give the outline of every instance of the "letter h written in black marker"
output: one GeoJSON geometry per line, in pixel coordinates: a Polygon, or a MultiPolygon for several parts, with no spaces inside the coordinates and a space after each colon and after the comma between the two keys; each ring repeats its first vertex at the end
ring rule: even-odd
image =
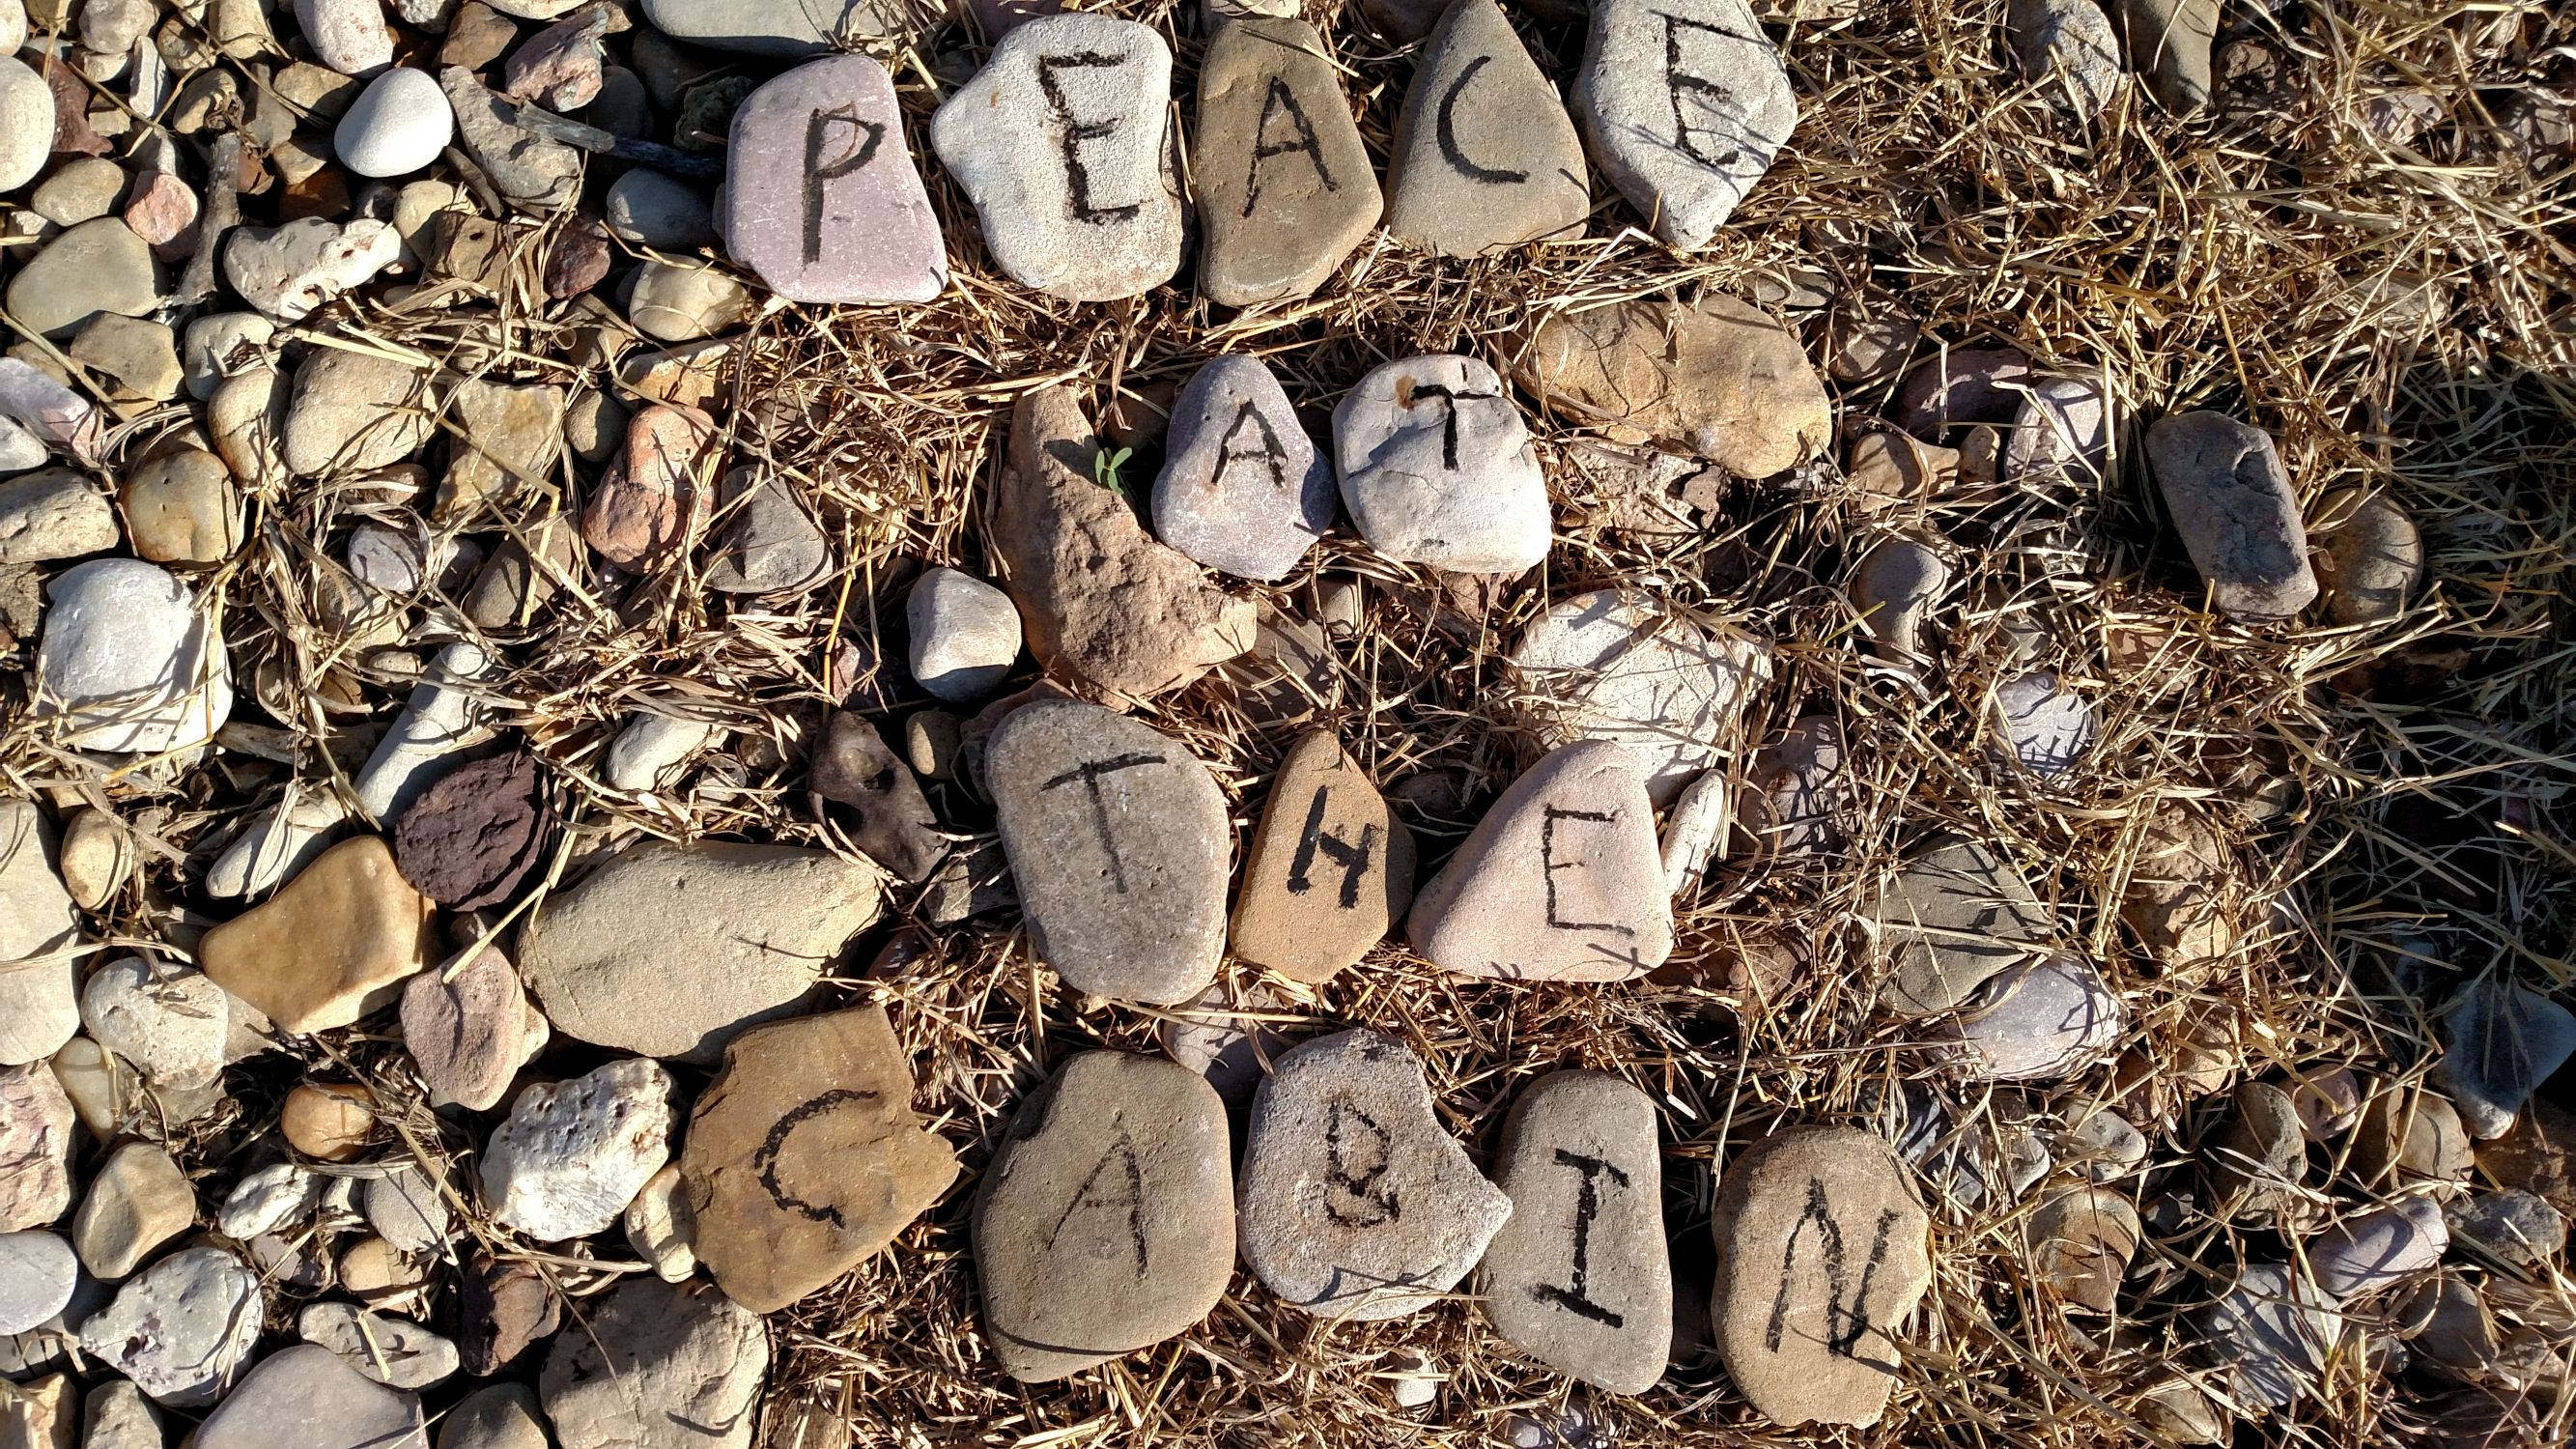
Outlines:
{"type": "Polygon", "coordinates": [[[1562,1287],[1550,1284],[1535,1285],[1529,1291],[1534,1299],[1552,1304],[1614,1329],[1624,1326],[1624,1315],[1594,1302],[1588,1295],[1590,1230],[1601,1209],[1600,1181],[1605,1177],[1623,1191],[1630,1187],[1630,1176],[1607,1160],[1558,1148],[1553,1155],[1557,1165],[1573,1168],[1581,1174],[1574,1222],[1570,1284],[1562,1287]]]}
{"type": "Polygon", "coordinates": [[[825,193],[828,183],[863,168],[874,158],[885,134],[886,124],[861,117],[854,103],[834,108],[814,110],[809,117],[806,144],[802,257],[808,266],[819,262],[822,255],[825,193]],[[838,157],[826,160],[835,125],[847,127],[838,157]]]}
{"type": "Polygon", "coordinates": [[[1145,753],[1131,753],[1103,761],[1088,762],[1046,780],[1040,787],[1041,794],[1077,782],[1084,786],[1090,808],[1096,839],[1108,859],[1108,871],[1115,891],[1123,895],[1128,889],[1122,861],[1115,846],[1105,802],[1099,783],[1103,777],[1128,769],[1165,763],[1159,756],[1145,753]]]}
{"type": "Polygon", "coordinates": [[[1098,226],[1133,220],[1141,211],[1141,202],[1115,206],[1097,205],[1094,195],[1094,180],[1081,143],[1109,138],[1123,126],[1122,118],[1086,122],[1074,117],[1071,98],[1058,76],[1065,70],[1110,69],[1129,63],[1130,57],[1096,52],[1082,52],[1070,55],[1041,56],[1036,63],[1038,81],[1053,113],[1063,126],[1061,143],[1066,168],[1070,215],[1077,221],[1098,226]]]}
{"type": "Polygon", "coordinates": [[[1247,168],[1246,191],[1241,216],[1251,217],[1261,193],[1262,166],[1265,161],[1285,155],[1302,154],[1308,158],[1326,192],[1341,189],[1331,173],[1313,125],[1284,78],[1272,76],[1254,134],[1256,144],[1247,168]],[[1292,138],[1276,141],[1268,140],[1273,119],[1283,114],[1294,133],[1292,138]]]}
{"type": "Polygon", "coordinates": [[[1319,852],[1343,870],[1338,898],[1340,910],[1355,909],[1359,904],[1360,887],[1375,852],[1382,831],[1374,823],[1364,826],[1356,847],[1324,831],[1323,825],[1330,787],[1318,785],[1310,805],[1309,812],[1286,885],[1291,894],[1304,895],[1314,887],[1309,873],[1319,852]]]}
{"type": "Polygon", "coordinates": [[[1734,165],[1741,157],[1740,149],[1731,147],[1720,153],[1705,149],[1697,133],[1713,132],[1718,128],[1694,121],[1686,108],[1686,97],[1698,98],[1688,103],[1723,117],[1723,107],[1735,99],[1733,90],[1684,69],[1684,44],[1686,32],[1696,32],[1742,43],[1744,38],[1716,25],[1658,12],[1665,23],[1665,78],[1675,129],[1674,145],[1684,153],[1708,166],[1722,168],[1734,165]]]}
{"type": "Polygon", "coordinates": [[[1766,1329],[1765,1348],[1776,1353],[1781,1346],[1797,1280],[1796,1273],[1800,1243],[1813,1227],[1828,1292],[1825,1316],[1826,1350],[1835,1357],[1854,1358],[1857,1344],[1871,1330],[1866,1300],[1876,1273],[1887,1255],[1890,1234],[1901,1216],[1891,1209],[1880,1215],[1871,1249],[1856,1287],[1849,1282],[1844,1241],[1821,1178],[1810,1177],[1806,1208],[1791,1230],[1784,1249],[1780,1283],[1766,1329]]]}

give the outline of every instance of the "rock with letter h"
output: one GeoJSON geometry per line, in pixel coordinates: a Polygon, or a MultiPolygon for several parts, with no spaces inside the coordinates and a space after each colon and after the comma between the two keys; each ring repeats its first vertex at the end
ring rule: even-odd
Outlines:
{"type": "Polygon", "coordinates": [[[1712,1324],[1728,1373],[1756,1409],[1779,1424],[1828,1423],[1873,1424],[1880,1418],[1901,1366],[1896,1334],[1929,1285],[1928,1217],[1912,1194],[1893,1151],[1881,1138],[1858,1128],[1810,1126],[1789,1129],[1750,1148],[1724,1170],[1711,1223],[1718,1264],[1712,1291],[1712,1324]]]}
{"type": "Polygon", "coordinates": [[[904,141],[901,114],[890,78],[880,64],[862,55],[840,55],[803,65],[762,85],[737,109],[730,128],[723,222],[729,253],[783,297],[802,304],[922,302],[938,296],[948,281],[948,267],[940,227],[904,141]]]}

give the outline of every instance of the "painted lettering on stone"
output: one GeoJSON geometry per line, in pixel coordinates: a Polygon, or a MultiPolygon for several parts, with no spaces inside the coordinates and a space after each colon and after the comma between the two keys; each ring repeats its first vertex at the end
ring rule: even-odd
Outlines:
{"type": "Polygon", "coordinates": [[[1134,1277],[1141,1280],[1147,1277],[1150,1257],[1143,1215],[1145,1196],[1142,1167],[1135,1143],[1120,1124],[1117,1136],[1088,1173],[1067,1204],[1044,1244],[1050,1253],[1066,1227],[1078,1213],[1105,1211],[1123,1213],[1126,1235],[1131,1246],[1134,1277]]]}
{"type": "Polygon", "coordinates": [[[1832,1213],[1827,1193],[1820,1178],[1810,1177],[1806,1209],[1791,1230],[1784,1249],[1780,1282],[1765,1333],[1765,1349],[1776,1353],[1781,1347],[1796,1285],[1801,1244],[1812,1237],[1827,1289],[1825,1347],[1832,1356],[1857,1359],[1856,1347],[1871,1330],[1866,1302],[1872,1281],[1888,1254],[1891,1229],[1901,1220],[1897,1211],[1883,1210],[1857,1284],[1850,1280],[1847,1252],[1840,1225],[1832,1213]]]}
{"type": "Polygon", "coordinates": [[[863,169],[875,158],[887,130],[885,123],[861,117],[854,103],[810,113],[806,141],[802,258],[809,266],[820,262],[823,252],[826,189],[830,183],[863,169]]]}
{"type": "Polygon", "coordinates": [[[1491,55],[1479,55],[1467,64],[1441,97],[1436,110],[1436,140],[1443,159],[1460,174],[1470,180],[1484,185],[1519,185],[1529,181],[1529,173],[1524,170],[1488,167],[1478,164],[1465,153],[1457,134],[1454,113],[1459,102],[1480,71],[1494,59],[1491,55]]]}
{"type": "Polygon", "coordinates": [[[1544,808],[1541,836],[1543,873],[1547,900],[1547,923],[1555,929],[1614,932],[1623,935],[1635,935],[1634,927],[1613,922],[1584,921],[1570,916],[1572,892],[1560,886],[1559,877],[1563,873],[1590,869],[1579,856],[1559,857],[1560,839],[1570,843],[1579,838],[1580,832],[1596,826],[1615,826],[1620,819],[1619,812],[1576,810],[1550,806],[1544,808]]]}
{"type": "Polygon", "coordinates": [[[1694,52],[1713,42],[1743,44],[1745,38],[1714,24],[1658,12],[1665,23],[1666,84],[1674,123],[1674,145],[1686,154],[1710,167],[1723,168],[1736,164],[1743,156],[1739,146],[1722,144],[1737,133],[1738,127],[1730,112],[1735,96],[1730,88],[1704,78],[1693,63],[1694,52]]]}
{"type": "Polygon", "coordinates": [[[1392,1136],[1365,1111],[1346,1102],[1335,1101],[1327,1114],[1326,1212],[1331,1219],[1342,1227],[1369,1229],[1401,1219],[1401,1206],[1392,1185],[1383,1181],[1392,1166],[1392,1136]]]}
{"type": "Polygon", "coordinates": [[[1323,828],[1329,796],[1328,786],[1318,786],[1313,796],[1286,886],[1292,894],[1304,896],[1315,887],[1311,872],[1319,854],[1342,871],[1337,904],[1343,911],[1358,908],[1361,887],[1383,833],[1375,823],[1366,824],[1356,845],[1330,833],[1323,828]]]}
{"type": "Polygon", "coordinates": [[[1260,197],[1263,163],[1285,156],[1305,155],[1325,191],[1340,191],[1340,185],[1333,177],[1311,120],[1283,77],[1272,76],[1255,130],[1255,147],[1248,165],[1246,193],[1241,215],[1251,217],[1260,197]],[[1272,139],[1274,119],[1284,120],[1287,132],[1279,139],[1272,139]]]}
{"type": "Polygon", "coordinates": [[[1061,146],[1066,169],[1069,209],[1074,220],[1088,224],[1107,225],[1132,220],[1141,213],[1142,201],[1106,205],[1095,193],[1096,181],[1084,148],[1085,143],[1112,138],[1125,124],[1125,117],[1087,120],[1074,114],[1073,101],[1060,78],[1062,72],[1092,69],[1111,69],[1130,63],[1132,57],[1086,51],[1068,55],[1041,56],[1037,62],[1038,82],[1061,129],[1061,146]]]}
{"type": "Polygon", "coordinates": [[[1622,1192],[1630,1187],[1629,1175],[1605,1159],[1558,1148],[1553,1155],[1555,1163],[1581,1173],[1573,1232],[1569,1281],[1566,1285],[1542,1284],[1529,1288],[1530,1296],[1614,1329],[1624,1326],[1624,1314],[1603,1306],[1588,1297],[1590,1231],[1602,1208],[1602,1187],[1604,1180],[1622,1192]]]}
{"type": "Polygon", "coordinates": [[[1121,895],[1127,892],[1128,884],[1116,845],[1100,783],[1102,778],[1128,769],[1162,765],[1166,762],[1155,754],[1131,753],[1103,761],[1089,762],[1050,778],[1041,785],[1041,794],[1077,783],[1085,789],[1096,842],[1108,860],[1113,889],[1121,895]]]}

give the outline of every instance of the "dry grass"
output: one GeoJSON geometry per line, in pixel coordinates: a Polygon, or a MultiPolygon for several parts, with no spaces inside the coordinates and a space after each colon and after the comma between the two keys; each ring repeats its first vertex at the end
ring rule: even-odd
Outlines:
{"type": "MultiPolygon", "coordinates": [[[[1480,804],[1524,757],[1500,652],[1548,600],[1603,583],[1644,583],[1713,624],[1773,640],[1777,667],[1728,768],[1802,713],[1840,719],[1855,772],[1840,855],[1736,867],[1688,907],[1670,979],[1609,988],[1457,983],[1392,944],[1320,991],[1269,983],[1298,1021],[1392,1030],[1420,1052],[1451,1127],[1481,1152],[1520,1085],[1562,1065],[1622,1073],[1664,1108],[1667,1217],[1691,1277],[1722,1160],[1778,1123],[1858,1117],[1898,1082],[1937,1091],[1962,1127],[2068,1126],[2115,1091],[2112,1066],[2040,1091],[1967,1085],[1874,1004],[1879,978],[1838,921],[1863,884],[1909,843],[1944,828],[1997,842],[2126,1002],[2129,1107],[2154,1142],[2139,1193],[2206,1192],[2189,1164],[2224,1098],[2185,1096],[2173,1073],[2193,1023],[2214,1021],[2246,1072],[2354,1063],[2377,1075],[2420,1076],[2434,1036],[2421,1007],[2381,984],[2390,958],[2566,985],[2572,846],[2561,838],[2576,652],[2565,577],[2576,538],[2576,169],[2536,176],[2503,124],[2570,84],[2571,16],[2547,7],[2383,3],[2228,16],[2278,77],[2180,125],[2130,84],[2096,125],[2075,126],[2013,72],[1997,3],[1871,3],[1850,19],[1782,16],[1804,118],[1789,153],[1709,250],[1685,258],[1654,244],[1605,186],[1588,241],[1447,264],[1372,243],[1312,300],[1222,317],[1179,292],[1079,307],[993,280],[962,197],[933,173],[958,283],[928,307],[773,311],[741,352],[731,440],[786,478],[834,535],[848,575],[789,603],[728,603],[684,569],[659,582],[590,581],[491,686],[497,711],[564,769],[588,850],[643,834],[822,841],[802,802],[799,759],[845,645],[890,657],[903,584],[923,561],[986,568],[982,511],[1013,397],[1057,378],[1092,387],[1095,414],[1228,350],[1262,354],[1322,435],[1330,404],[1375,362],[1435,349],[1509,360],[1515,334],[1548,309],[1682,288],[1757,294],[1801,265],[1916,312],[1930,347],[2013,342],[2047,365],[2099,371],[2120,417],[2114,474],[2100,489],[2010,492],[1935,513],[1959,560],[1935,668],[1892,672],[1855,641],[1840,582],[1880,528],[1828,464],[1785,486],[1739,482],[1700,533],[1644,538],[1601,527],[1586,484],[1554,465],[1562,539],[1547,564],[1497,588],[1481,630],[1409,605],[1440,583],[1337,534],[1269,597],[1307,613],[1321,572],[1371,579],[1371,614],[1338,654],[1334,722],[1381,782],[1454,770],[1480,804]],[[2372,629],[2244,628],[2211,615],[2135,461],[2142,421],[2191,406],[2224,409],[2271,429],[2306,501],[2354,483],[2390,489],[2425,528],[2429,577],[2401,619],[2372,629]],[[2202,802],[2245,882],[2229,955],[2160,969],[2118,920],[2146,812],[2167,799],[2202,802]],[[1990,584],[2046,622],[2050,665],[2096,705],[2101,740],[2072,774],[2005,781],[1984,762],[1979,710],[2001,667],[1982,593],[1990,584]],[[619,797],[595,782],[616,722],[648,698],[733,723],[736,747],[668,798],[619,797]],[[1804,980],[1765,1005],[1723,986],[1733,941],[1772,933],[1813,951],[1804,980]],[[2440,120],[2403,144],[2364,124],[2376,102],[2414,88],[2438,97],[2440,120]],[[2279,813],[2239,808],[2272,781],[2279,813]]],[[[2018,1234],[2031,1198],[1939,1205],[1934,1288],[1906,1334],[1909,1369],[1879,1427],[1821,1434],[1766,1426],[1705,1360],[1634,1400],[1593,1395],[1530,1363],[1459,1300],[1393,1324],[1330,1326],[1281,1308],[1247,1273],[1199,1330],[1070,1381],[1026,1389],[1001,1378],[980,1342],[965,1224],[973,1174],[1020,1095],[1071,1050],[1154,1050],[1155,1014],[1077,1000],[1009,934],[957,931],[926,961],[851,989],[889,1003],[920,1064],[921,1108],[968,1162],[967,1179],[888,1253],[776,1320],[776,1392],[835,1412],[863,1445],[1472,1445],[1577,1410],[1628,1444],[2086,1445],[2135,1439],[2134,1393],[2191,1354],[2176,1317],[2288,1243],[2195,1218],[2153,1249],[2168,1277],[2118,1329],[2058,1309],[2032,1280],[2018,1234]],[[1427,1411],[1393,1406],[1410,1353],[1446,1377],[1427,1411]]],[[[255,547],[215,574],[246,702],[262,668],[308,785],[359,762],[402,682],[316,607],[326,541],[402,500],[344,483],[264,492],[255,547]],[[313,706],[332,668],[377,687],[373,720],[313,706]]],[[[155,891],[124,902],[123,939],[186,948],[198,924],[178,883],[280,789],[284,773],[232,755],[193,775],[159,763],[116,775],[51,749],[23,721],[6,740],[12,778],[114,797],[159,850],[155,891]]],[[[314,321],[499,377],[601,384],[578,328],[618,329],[531,287],[546,236],[523,230],[510,294],[455,314],[352,303],[314,321]]],[[[1207,759],[1248,829],[1279,748],[1220,677],[1144,712],[1207,759]]],[[[2339,1360],[2325,1394],[2267,1422],[2264,1443],[2397,1443],[2432,1413],[2415,1392],[2339,1360]]],[[[1381,159],[1411,64],[1353,13],[1324,26],[1381,159]]],[[[918,122],[977,55],[928,49],[890,57],[918,122]]],[[[276,1108],[251,1089],[186,1154],[214,1171],[276,1108]]],[[[390,1041],[353,1035],[321,1049],[398,1096],[410,1070],[390,1041]]],[[[1195,7],[1122,5],[1174,39],[1186,98],[1200,42],[1195,7]]],[[[1560,83],[1580,51],[1580,26],[1519,20],[1560,83]]],[[[472,1148],[471,1136],[414,1107],[405,1135],[432,1156],[472,1148]]],[[[1845,440],[1888,400],[1884,384],[1836,387],[1845,440]]],[[[138,417],[111,444],[129,459],[179,416],[138,417]]],[[[2311,1194],[2317,1220],[2365,1202],[2341,1183],[2311,1194]]],[[[2555,1285],[2538,1286],[2529,1320],[2567,1323],[2555,1285]]],[[[1436,860],[1474,810],[1425,834],[1436,860]]],[[[1821,359],[1825,314],[1792,314],[1821,359]]],[[[559,1259],[568,1287],[608,1281],[559,1259]]],[[[1540,427],[1551,464],[1572,430],[1540,427]]]]}

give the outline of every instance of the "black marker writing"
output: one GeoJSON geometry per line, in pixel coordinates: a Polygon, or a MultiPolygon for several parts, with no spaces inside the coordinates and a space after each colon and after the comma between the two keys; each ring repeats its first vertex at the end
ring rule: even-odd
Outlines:
{"type": "Polygon", "coordinates": [[[838,1207],[802,1200],[781,1184],[778,1175],[778,1160],[791,1134],[798,1126],[848,1103],[873,1101],[880,1095],[872,1091],[833,1089],[808,1100],[780,1117],[768,1134],[753,1160],[754,1175],[777,1206],[799,1216],[846,1230],[849,1226],[838,1207]]]}
{"type": "Polygon", "coordinates": [[[1327,1122],[1327,1175],[1326,1210],[1334,1222],[1344,1227],[1369,1228],[1400,1219],[1400,1205],[1392,1188],[1381,1181],[1391,1166],[1391,1135],[1362,1110],[1338,1100],[1330,1105],[1327,1122]]]}
{"type": "Polygon", "coordinates": [[[1284,155],[1305,154],[1326,191],[1339,191],[1324,156],[1313,125],[1283,78],[1272,76],[1255,132],[1256,145],[1247,169],[1247,188],[1241,215],[1251,217],[1261,191],[1262,162],[1284,155]],[[1292,139],[1268,141],[1272,118],[1283,113],[1295,133],[1292,139]]]}
{"type": "Polygon", "coordinates": [[[1114,890],[1122,895],[1128,888],[1122,862],[1115,847],[1105,803],[1099,783],[1102,777],[1128,769],[1165,763],[1158,755],[1133,753],[1098,762],[1088,762],[1045,781],[1040,787],[1041,793],[1078,781],[1085,789],[1091,809],[1096,839],[1107,857],[1114,890]]]}
{"type": "Polygon", "coordinates": [[[1856,1292],[1849,1283],[1844,1243],[1821,1179],[1811,1176],[1806,1209],[1792,1229],[1785,1246],[1780,1285],[1766,1329],[1765,1348],[1775,1352],[1780,1348],[1795,1283],[1799,1242],[1813,1224],[1829,1293],[1826,1305],[1826,1348],[1834,1356],[1852,1358],[1857,1345],[1870,1329],[1866,1300],[1874,1275],[1887,1255],[1889,1233],[1901,1217],[1893,1209],[1882,1213],[1856,1292]]]}
{"type": "Polygon", "coordinates": [[[1560,900],[1557,874],[1563,871],[1585,869],[1587,864],[1579,859],[1560,860],[1555,854],[1560,824],[1564,822],[1579,822],[1587,824],[1614,824],[1620,818],[1616,812],[1577,811],[1548,806],[1543,811],[1542,838],[1543,875],[1546,883],[1549,926],[1560,929],[1613,931],[1627,935],[1635,935],[1634,928],[1612,922],[1590,922],[1566,919],[1560,912],[1560,900]]]}
{"type": "Polygon", "coordinates": [[[827,110],[816,110],[810,115],[806,143],[803,243],[803,261],[810,265],[820,261],[822,253],[825,190],[828,183],[863,168],[876,154],[886,130],[885,124],[859,117],[855,103],[827,110]],[[825,158],[835,124],[848,128],[839,156],[829,161],[825,158]]]}
{"type": "Polygon", "coordinates": [[[1141,1166],[1134,1143],[1114,1118],[1119,1133],[1074,1193],[1045,1242],[1049,1252],[1075,1212],[1085,1209],[1124,1209],[1136,1276],[1141,1280],[1148,1271],[1148,1243],[1142,1216],[1145,1195],[1141,1166]],[[1095,1195],[1095,1190],[1101,1188],[1105,1177],[1110,1195],[1095,1195]]]}
{"type": "Polygon", "coordinates": [[[1330,788],[1318,785],[1311,803],[1308,816],[1286,885],[1291,894],[1304,895],[1313,887],[1309,872],[1319,852],[1344,870],[1339,895],[1340,909],[1348,910],[1358,907],[1360,884],[1368,869],[1381,831],[1375,823],[1365,825],[1357,847],[1325,832],[1322,827],[1330,788]]]}
{"type": "Polygon", "coordinates": [[[1665,29],[1666,82],[1675,126],[1675,145],[1693,158],[1713,167],[1731,166],[1741,158],[1740,149],[1728,148],[1721,155],[1704,149],[1696,133],[1717,131],[1715,126],[1693,123],[1685,108],[1685,96],[1700,98],[1694,103],[1723,117],[1722,108],[1736,98],[1730,89],[1685,70],[1683,44],[1685,29],[1740,41],[1740,37],[1718,26],[1664,13],[1665,29]]]}
{"type": "Polygon", "coordinates": [[[1530,1288],[1533,1299],[1549,1302],[1614,1329],[1624,1325],[1624,1315],[1595,1303],[1587,1296],[1590,1228],[1601,1208],[1599,1182],[1605,1175],[1623,1191],[1631,1184],[1627,1174],[1604,1159],[1575,1153],[1559,1148],[1553,1153],[1556,1164],[1574,1168],[1583,1175],[1577,1199],[1569,1286],[1540,1285],[1530,1288]]]}
{"type": "Polygon", "coordinates": [[[1481,69],[1494,58],[1490,55],[1479,55],[1468,64],[1443,95],[1437,107],[1436,126],[1437,143],[1444,159],[1461,174],[1471,180],[1485,185],[1516,185],[1526,183],[1530,177],[1526,171],[1483,167],[1468,158],[1461,147],[1456,133],[1454,110],[1462,94],[1481,69]]]}
{"type": "Polygon", "coordinates": [[[1441,384],[1412,384],[1410,398],[1404,404],[1408,409],[1416,404],[1413,400],[1432,398],[1440,400],[1445,406],[1444,439],[1444,467],[1452,472],[1458,468],[1459,430],[1457,404],[1462,401],[1477,400],[1497,400],[1500,394],[1455,391],[1441,384]]]}
{"type": "Polygon", "coordinates": [[[1290,485],[1285,468],[1284,448],[1267,418],[1262,415],[1252,400],[1241,402],[1236,416],[1221,441],[1217,464],[1210,480],[1211,489],[1219,486],[1233,462],[1240,458],[1257,460],[1269,472],[1274,490],[1284,490],[1290,485]],[[1235,442],[1248,428],[1256,430],[1260,441],[1259,449],[1238,449],[1235,442]]]}
{"type": "Polygon", "coordinates": [[[1091,170],[1083,155],[1082,142],[1112,137],[1123,124],[1122,118],[1085,122],[1074,118],[1070,99],[1058,77],[1060,70],[1113,68],[1128,63],[1129,57],[1085,51],[1074,55],[1040,57],[1036,64],[1039,83],[1052,111],[1063,125],[1062,146],[1067,173],[1070,210],[1073,219],[1089,224],[1102,225],[1133,219],[1141,210],[1141,202],[1107,207],[1095,205],[1091,170]]]}

